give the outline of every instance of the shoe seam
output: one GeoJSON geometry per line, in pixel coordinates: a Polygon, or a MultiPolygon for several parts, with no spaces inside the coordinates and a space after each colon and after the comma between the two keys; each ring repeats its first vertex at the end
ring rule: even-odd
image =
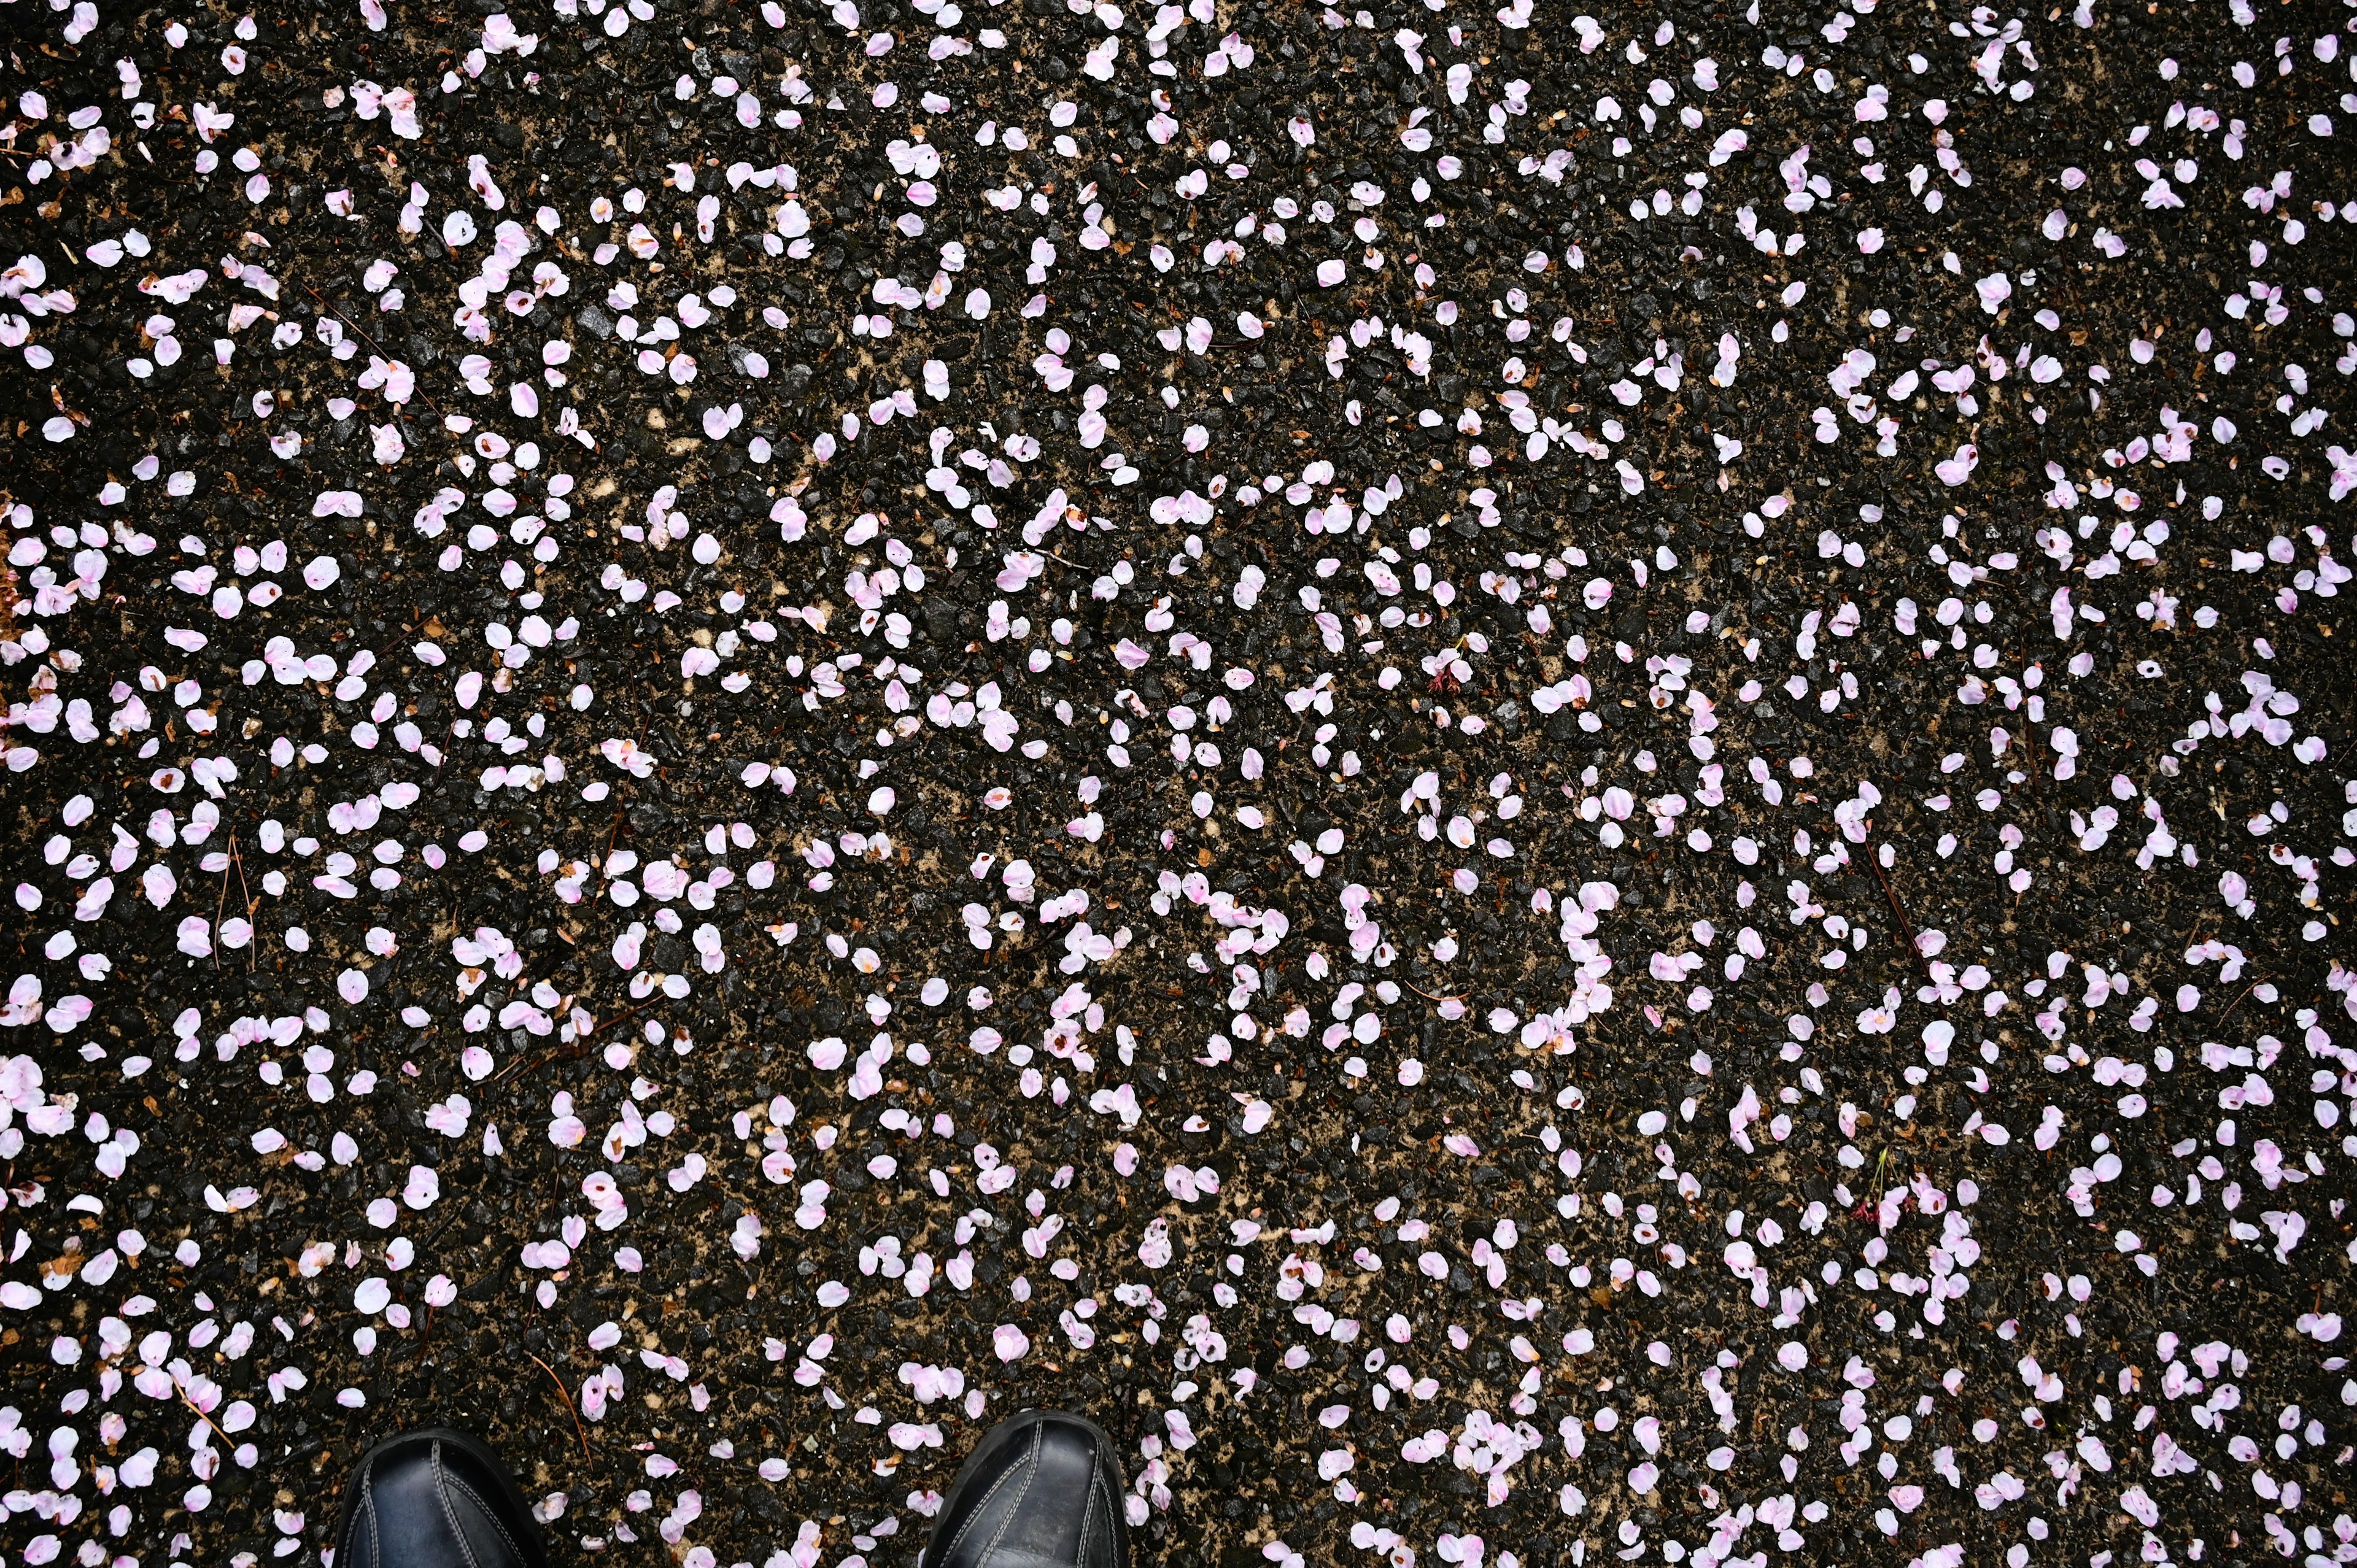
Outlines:
{"type": "Polygon", "coordinates": [[[993,1481],[975,1503],[953,1537],[944,1544],[942,1559],[945,1563],[952,1558],[971,1531],[974,1521],[996,1495],[1013,1477],[1015,1470],[1011,1467],[993,1481]]]}
{"type": "Polygon", "coordinates": [[[1099,1493],[1102,1483],[1098,1466],[1092,1454],[1089,1482],[1084,1494],[1084,1510],[1079,1538],[1076,1568],[1091,1568],[1091,1552],[1093,1532],[1098,1521],[1101,1504],[1099,1493]]]}
{"type": "Polygon", "coordinates": [[[1028,1446],[1020,1459],[992,1482],[944,1552],[944,1562],[953,1559],[960,1546],[971,1532],[973,1522],[1019,1471],[1023,1476],[1023,1491],[975,1560],[975,1568],[986,1568],[1016,1511],[1019,1509],[1037,1474],[1039,1443],[1043,1423],[1035,1423],[1028,1434],[1028,1446]]]}
{"type": "Polygon", "coordinates": [[[455,1539],[467,1568],[483,1568],[455,1513],[444,1484],[458,1485],[457,1477],[449,1474],[443,1465],[440,1440],[436,1439],[432,1449],[431,1463],[432,1490],[455,1539]]]}
{"type": "Polygon", "coordinates": [[[1038,1421],[1029,1430],[1022,1490],[1002,1519],[976,1568],[989,1568],[1012,1524],[1021,1513],[1040,1476],[1047,1423],[1038,1421]]]}
{"type": "Polygon", "coordinates": [[[1093,1474],[1093,1485],[1100,1490],[1103,1504],[1102,1521],[1108,1568],[1128,1568],[1121,1550],[1122,1531],[1126,1523],[1121,1490],[1114,1482],[1117,1474],[1101,1466],[1093,1474]]]}
{"type": "Polygon", "coordinates": [[[364,1525],[367,1531],[369,1545],[365,1568],[378,1568],[382,1559],[381,1532],[377,1525],[373,1489],[373,1464],[363,1470],[361,1481],[361,1508],[354,1520],[354,1533],[364,1525]]]}
{"type": "Polygon", "coordinates": [[[496,1511],[477,1489],[457,1474],[449,1474],[448,1485],[472,1502],[490,1523],[520,1568],[531,1562],[521,1545],[507,1529],[496,1511]]]}
{"type": "MultiPolygon", "coordinates": [[[[1089,1513],[1082,1520],[1081,1551],[1087,1554],[1091,1528],[1105,1536],[1105,1568],[1121,1568],[1113,1560],[1113,1487],[1105,1485],[1105,1453],[1092,1441],[1089,1444],[1089,1513]]],[[[1082,1556],[1082,1568],[1090,1568],[1088,1556],[1082,1556]]]]}

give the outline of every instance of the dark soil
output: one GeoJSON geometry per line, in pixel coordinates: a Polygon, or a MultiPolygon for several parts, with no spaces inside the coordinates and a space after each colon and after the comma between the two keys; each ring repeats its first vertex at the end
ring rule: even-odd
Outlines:
{"type": "Polygon", "coordinates": [[[509,1454],[565,1551],[759,1563],[818,1521],[817,1561],[913,1562],[932,1501],[989,1422],[1029,1403],[1083,1410],[1125,1443],[1147,1555],[1171,1568],[1408,1559],[2237,1563],[2348,1553],[2351,1025],[2347,456],[2337,403],[2352,369],[2348,101],[2338,9],[2103,5],[2087,24],[1923,4],[1767,18],[1682,5],[1597,6],[1599,44],[1558,13],[1220,6],[1215,23],[977,1],[967,14],[662,1],[614,38],[598,16],[507,12],[536,48],[483,59],[480,6],[260,7],[237,75],[238,12],[101,5],[95,24],[15,5],[0,244],[44,271],[3,301],[15,574],[5,802],[21,916],[8,1050],[7,1544],[27,1561],[245,1563],[328,1547],[334,1490],[365,1446],[405,1424],[462,1424],[509,1454]],[[461,306],[508,220],[523,250],[468,340],[461,306]],[[90,105],[112,139],[89,167],[56,167],[90,105]],[[417,91],[414,138],[356,84],[417,91]],[[178,306],[142,280],[204,277],[178,306]]]}

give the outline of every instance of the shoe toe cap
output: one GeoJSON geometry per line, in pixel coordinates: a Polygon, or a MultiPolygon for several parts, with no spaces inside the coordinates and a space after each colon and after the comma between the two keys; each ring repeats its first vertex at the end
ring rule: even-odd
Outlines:
{"type": "Polygon", "coordinates": [[[347,1568],[435,1568],[447,1563],[471,1563],[477,1568],[544,1568],[539,1531],[513,1485],[486,1450],[454,1434],[426,1433],[394,1440],[368,1455],[347,1506],[339,1561],[347,1568]]]}
{"type": "Polygon", "coordinates": [[[1107,1436],[1092,1423],[1060,1412],[1034,1412],[1016,1419],[987,1437],[952,1488],[925,1561],[928,1568],[1127,1568],[1127,1532],[1120,1468],[1107,1436]]]}

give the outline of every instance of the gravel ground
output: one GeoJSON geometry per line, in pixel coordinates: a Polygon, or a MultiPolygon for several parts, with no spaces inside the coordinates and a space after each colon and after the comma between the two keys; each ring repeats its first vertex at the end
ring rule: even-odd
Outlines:
{"type": "Polygon", "coordinates": [[[514,1458],[564,1558],[829,1568],[913,1564],[940,1488],[990,1422],[1032,1402],[1086,1411],[1124,1443],[1141,1552],[1171,1568],[1335,1563],[2227,1563],[2357,1559],[2346,1341],[2357,1099],[2346,496],[2357,471],[2331,421],[2357,363],[2346,10],[2319,4],[1687,5],[1130,6],[1045,0],[595,0],[162,8],[13,0],[0,182],[7,430],[6,810],[18,937],[0,1063],[6,1551],[93,1568],[331,1557],[332,1494],[368,1443],[429,1418],[480,1431],[514,1458]]]}

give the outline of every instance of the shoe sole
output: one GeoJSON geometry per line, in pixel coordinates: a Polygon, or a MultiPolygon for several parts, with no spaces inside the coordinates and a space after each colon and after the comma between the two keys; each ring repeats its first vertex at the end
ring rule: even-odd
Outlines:
{"type": "Polygon", "coordinates": [[[523,1525],[531,1555],[541,1565],[547,1563],[546,1541],[540,1523],[504,1462],[489,1445],[470,1434],[454,1428],[430,1427],[402,1433],[371,1446],[355,1464],[339,1503],[334,1543],[339,1563],[344,1563],[343,1555],[358,1491],[352,1481],[366,1474],[374,1457],[399,1445],[437,1440],[460,1449],[477,1460],[492,1476],[523,1525]]]}

